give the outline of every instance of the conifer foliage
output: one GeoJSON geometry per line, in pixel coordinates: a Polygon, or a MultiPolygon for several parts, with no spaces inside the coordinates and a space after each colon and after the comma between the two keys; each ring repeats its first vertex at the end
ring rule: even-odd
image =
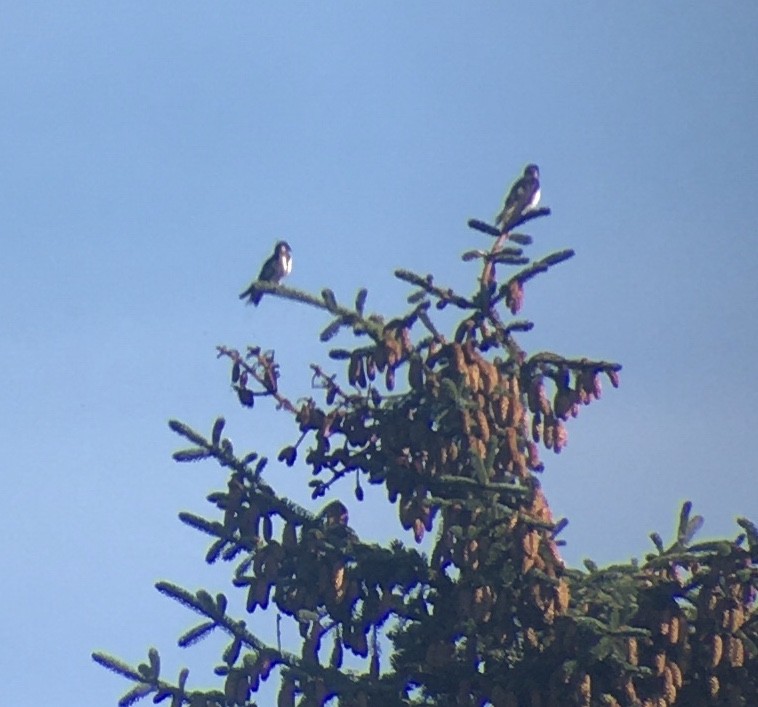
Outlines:
{"type": "Polygon", "coordinates": [[[566,521],[554,519],[539,481],[545,450],[559,453],[567,444],[567,426],[580,410],[600,397],[603,377],[618,386],[618,363],[542,352],[528,355],[516,339],[533,325],[519,318],[526,282],[573,256],[569,249],[532,260],[524,254],[532,238],[511,230],[550,212],[544,208],[525,213],[503,233],[481,221],[468,222],[479,238],[494,238],[492,247],[463,254],[483,266],[472,295],[458,294],[429,276],[398,269],[396,277],[412,286],[407,314],[388,319],[366,312],[367,290],[361,289],[351,307],[340,303],[330,289],[315,296],[278,283],[257,282],[256,291],[317,307],[332,316],[320,336],[327,343],[342,329],[355,333],[355,346],[328,350],[329,361],[310,365],[319,395],[304,399],[280,389],[277,359],[261,345],[239,350],[220,346],[217,354],[231,365],[231,383],[240,404],[253,409],[258,398],[270,396],[293,422],[293,439],[273,463],[255,453],[238,455],[224,434],[224,418],[218,419],[207,437],[179,421],[170,421],[171,428],[191,445],[173,455],[180,462],[213,459],[228,471],[228,485],[207,497],[214,509],[209,518],[181,512],[180,520],[212,538],[204,560],[230,563],[231,591],[244,593],[247,614],[269,611],[299,627],[299,646],[264,641],[249,629],[250,617],[229,615],[226,595],[190,591],[163,580],[156,589],[202,617],[177,640],[184,648],[219,630],[230,640],[215,670],[220,683],[211,689],[190,686],[186,669],[174,681],[161,675],[158,652],[151,648],[147,662],[134,667],[99,651],[92,658],[134,683],[118,704],[127,706],[145,697],[177,707],[253,705],[261,680],[278,680],[278,706],[460,705],[505,707],[758,705],[758,620],[756,616],[758,529],[745,519],[738,519],[743,532],[737,539],[692,544],[702,521],[684,504],[676,537],[668,546],[654,533],[655,550],[639,563],[569,570],[561,559],[559,534],[566,521]],[[386,546],[362,541],[351,527],[344,493],[363,501],[366,485],[382,487],[398,518],[397,538],[386,546]],[[277,492],[276,465],[294,466],[311,489],[315,509],[305,509],[277,492]],[[459,322],[450,333],[439,332],[433,314],[445,307],[458,310],[459,322]],[[414,546],[432,533],[431,555],[414,546]]]}

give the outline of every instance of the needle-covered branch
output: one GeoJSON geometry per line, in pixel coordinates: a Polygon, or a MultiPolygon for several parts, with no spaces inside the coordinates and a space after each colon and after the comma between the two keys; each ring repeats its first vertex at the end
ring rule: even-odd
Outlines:
{"type": "Polygon", "coordinates": [[[362,310],[365,301],[365,295],[360,291],[356,301],[361,311],[349,309],[338,304],[332,290],[328,289],[323,290],[320,298],[305,291],[277,283],[259,281],[256,286],[261,293],[271,293],[281,298],[309,305],[327,311],[336,316],[340,326],[351,326],[356,334],[367,334],[376,340],[381,339],[382,327],[380,322],[371,317],[363,317],[362,310]]]}
{"type": "Polygon", "coordinates": [[[396,278],[418,287],[425,292],[435,297],[438,301],[437,305],[440,309],[449,304],[452,304],[462,309],[471,309],[475,307],[474,303],[462,296],[457,294],[450,288],[445,288],[435,285],[432,275],[422,276],[404,269],[399,269],[394,272],[396,278]]]}

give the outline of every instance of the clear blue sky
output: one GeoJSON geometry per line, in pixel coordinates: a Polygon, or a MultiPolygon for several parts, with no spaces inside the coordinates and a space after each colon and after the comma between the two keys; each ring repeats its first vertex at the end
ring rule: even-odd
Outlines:
{"type": "MultiPolygon", "coordinates": [[[[406,288],[390,274],[396,267],[418,268],[468,293],[476,270],[458,255],[489,240],[465,228],[468,217],[493,218],[506,188],[529,160],[541,165],[544,201],[554,214],[534,224],[532,256],[572,246],[578,257],[529,284],[523,315],[537,324],[522,346],[620,360],[623,383],[569,425],[569,446],[561,456],[546,455],[545,490],[556,514],[568,516],[566,559],[575,564],[588,555],[603,563],[644,555],[652,529],[670,539],[680,502],[690,498],[707,520],[702,537],[736,533],[735,516],[758,516],[755,398],[758,304],[755,208],[758,173],[758,3],[686,3],[457,3],[91,3],[3,3],[0,27],[0,232],[4,270],[0,283],[0,365],[2,385],[0,524],[3,694],[7,704],[25,703],[44,663],[44,694],[58,705],[113,705],[127,683],[90,663],[89,651],[101,648],[135,661],[156,644],[171,674],[181,664],[204,666],[220,643],[180,653],[173,641],[194,618],[152,589],[157,579],[224,590],[227,570],[204,567],[205,540],[176,520],[178,510],[205,511],[204,495],[224,481],[213,465],[178,466],[169,457],[179,443],[165,425],[174,416],[208,432],[216,414],[225,414],[235,446],[273,455],[292,436],[287,418],[262,404],[252,413],[239,410],[228,386],[228,367],[214,358],[214,345],[275,347],[283,362],[282,388],[293,397],[309,393],[307,363],[325,359],[317,339],[324,317],[269,298],[256,310],[236,300],[278,238],[287,237],[295,253],[292,285],[316,291],[329,284],[344,300],[368,285],[370,309],[403,312],[406,288]]],[[[352,519],[364,538],[386,538],[387,518],[373,506],[352,506],[352,519]]],[[[271,472],[282,492],[297,495],[302,469],[271,472]]],[[[201,669],[190,683],[207,682],[201,669]]]]}

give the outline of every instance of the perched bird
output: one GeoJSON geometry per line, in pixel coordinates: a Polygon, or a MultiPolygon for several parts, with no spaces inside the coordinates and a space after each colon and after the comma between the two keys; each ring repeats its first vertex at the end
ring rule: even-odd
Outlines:
{"type": "Polygon", "coordinates": [[[292,253],[290,245],[285,241],[278,241],[274,249],[274,253],[264,262],[258,277],[246,290],[239,295],[240,299],[250,298],[247,301],[257,306],[262,297],[263,293],[256,290],[256,283],[260,281],[278,283],[287,275],[292,271],[292,253]]]}
{"type": "Polygon", "coordinates": [[[526,211],[536,207],[540,198],[539,167],[534,164],[530,164],[525,167],[523,175],[512,186],[506,198],[502,209],[496,218],[496,225],[501,231],[505,231],[513,221],[519,217],[526,211]]]}

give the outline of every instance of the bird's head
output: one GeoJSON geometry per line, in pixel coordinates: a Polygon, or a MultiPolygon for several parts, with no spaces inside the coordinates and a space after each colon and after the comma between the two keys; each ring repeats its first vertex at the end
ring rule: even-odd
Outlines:
{"type": "Polygon", "coordinates": [[[525,167],[524,174],[525,176],[532,177],[538,179],[539,177],[539,167],[535,164],[530,164],[525,167]]]}
{"type": "Polygon", "coordinates": [[[289,244],[285,241],[278,241],[275,247],[275,254],[278,256],[287,255],[291,255],[291,248],[289,244]]]}

